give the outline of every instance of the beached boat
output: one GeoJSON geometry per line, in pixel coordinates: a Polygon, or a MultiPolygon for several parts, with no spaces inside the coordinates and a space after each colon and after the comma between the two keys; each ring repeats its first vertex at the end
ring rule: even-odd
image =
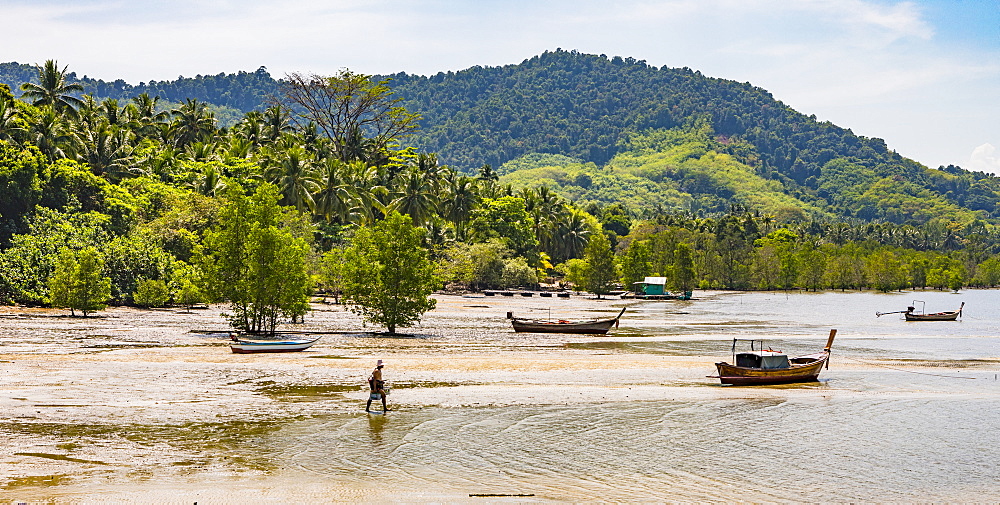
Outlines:
{"type": "Polygon", "coordinates": [[[908,307],[906,312],[904,312],[904,317],[906,321],[955,321],[962,314],[962,310],[964,307],[964,302],[962,302],[959,309],[954,311],[948,311],[933,313],[914,313],[915,308],[912,306],[908,307]]]}
{"type": "Polygon", "coordinates": [[[612,318],[585,320],[540,320],[517,318],[508,312],[508,316],[515,332],[567,333],[580,334],[606,334],[612,326],[617,326],[620,318],[626,309],[624,308],[617,316],[612,318]]]}
{"type": "Polygon", "coordinates": [[[762,341],[751,340],[751,351],[736,353],[737,338],[733,343],[733,360],[736,365],[725,362],[715,363],[719,374],[708,377],[720,379],[722,384],[739,385],[751,385],[780,384],[816,381],[823,366],[828,364],[832,344],[837,330],[831,329],[828,341],[823,351],[790,359],[786,354],[770,349],[763,349],[762,341]],[[754,347],[756,343],[761,343],[759,350],[754,347]]]}
{"type": "Polygon", "coordinates": [[[320,337],[310,340],[252,340],[244,339],[234,335],[231,338],[230,346],[233,353],[264,353],[293,352],[305,350],[314,344],[320,337]]]}

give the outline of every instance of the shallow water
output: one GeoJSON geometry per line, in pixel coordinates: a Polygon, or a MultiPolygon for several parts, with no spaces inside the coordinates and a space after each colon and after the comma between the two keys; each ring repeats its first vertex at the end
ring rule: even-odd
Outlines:
{"type": "Polygon", "coordinates": [[[10,308],[0,315],[0,497],[7,501],[134,501],[222,503],[280,501],[484,501],[475,494],[512,495],[508,500],[835,501],[995,501],[1000,498],[1000,380],[1000,291],[967,291],[960,293],[702,293],[690,302],[503,297],[444,296],[408,338],[386,338],[369,332],[355,315],[324,303],[296,330],[333,331],[307,352],[274,355],[234,355],[227,350],[219,308],[197,311],[109,309],[98,318],[67,318],[54,311],[10,308]],[[838,328],[831,365],[816,383],[738,388],[720,386],[711,378],[715,361],[729,359],[732,338],[757,338],[792,355],[820,350],[830,328],[838,328]],[[503,316],[508,312],[538,318],[575,318],[611,315],[628,306],[620,327],[607,336],[514,334],[503,316]],[[363,413],[365,378],[376,358],[386,359],[393,411],[385,415],[363,413]],[[925,300],[927,312],[952,310],[965,300],[964,318],[956,322],[903,322],[897,314],[876,317],[875,313],[902,310],[915,300],[925,300]]]}

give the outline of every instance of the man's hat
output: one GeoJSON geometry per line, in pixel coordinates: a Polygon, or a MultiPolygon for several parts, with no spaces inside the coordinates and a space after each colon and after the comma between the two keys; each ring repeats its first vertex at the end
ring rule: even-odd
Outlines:
{"type": "Polygon", "coordinates": [[[379,359],[377,362],[376,366],[383,366],[383,360],[379,359]]]}

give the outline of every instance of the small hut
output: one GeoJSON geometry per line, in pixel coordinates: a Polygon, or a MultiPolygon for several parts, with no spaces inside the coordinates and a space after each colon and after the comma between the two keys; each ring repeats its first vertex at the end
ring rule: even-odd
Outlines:
{"type": "Polygon", "coordinates": [[[665,286],[667,279],[666,277],[645,277],[643,281],[633,283],[634,293],[636,295],[655,295],[660,296],[668,294],[665,286]]]}

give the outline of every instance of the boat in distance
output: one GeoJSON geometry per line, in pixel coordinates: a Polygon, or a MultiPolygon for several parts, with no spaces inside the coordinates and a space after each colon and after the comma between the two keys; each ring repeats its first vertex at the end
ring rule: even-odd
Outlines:
{"type": "Polygon", "coordinates": [[[508,312],[508,317],[515,332],[558,333],[587,334],[606,334],[612,326],[617,326],[620,318],[627,308],[623,308],[619,314],[612,318],[585,320],[541,320],[518,318],[508,312]]]}
{"type": "Polygon", "coordinates": [[[252,340],[244,339],[234,335],[231,338],[230,348],[233,353],[245,354],[252,353],[271,353],[303,351],[313,345],[320,337],[310,340],[252,340]]]}
{"type": "Polygon", "coordinates": [[[962,302],[958,310],[933,313],[914,313],[914,307],[910,306],[906,312],[904,312],[904,317],[906,321],[955,321],[962,314],[962,310],[964,307],[964,302],[962,302]]]}
{"type": "Polygon", "coordinates": [[[822,368],[829,363],[830,351],[837,329],[831,329],[827,343],[822,352],[791,358],[782,352],[763,348],[762,341],[751,340],[751,351],[736,353],[737,338],[733,343],[733,364],[723,362],[715,363],[719,374],[707,377],[720,379],[722,384],[735,385],[759,385],[782,384],[817,381],[822,368]],[[760,350],[754,348],[754,342],[761,342],[760,350]]]}
{"type": "Polygon", "coordinates": [[[903,313],[905,321],[954,321],[962,315],[962,311],[965,305],[963,301],[958,309],[953,311],[946,311],[934,313],[926,313],[924,309],[926,303],[918,300],[914,300],[912,305],[907,307],[905,311],[883,312],[876,312],[877,317],[888,314],[903,313]],[[917,303],[921,305],[921,312],[915,312],[917,303]]]}

